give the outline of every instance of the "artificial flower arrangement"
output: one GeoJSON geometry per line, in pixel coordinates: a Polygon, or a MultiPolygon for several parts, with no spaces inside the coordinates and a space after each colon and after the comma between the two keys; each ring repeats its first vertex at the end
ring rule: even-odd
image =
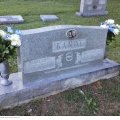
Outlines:
{"type": "Polygon", "coordinates": [[[20,30],[14,30],[10,27],[6,27],[6,31],[0,30],[0,63],[6,60],[8,60],[9,57],[14,55],[16,47],[19,47],[21,45],[20,34],[21,33],[20,30]]]}
{"type": "Polygon", "coordinates": [[[20,30],[14,30],[10,27],[6,27],[6,31],[0,30],[0,84],[4,86],[9,86],[7,85],[13,84],[11,83],[13,82],[8,80],[9,76],[9,66],[8,59],[12,56],[14,56],[16,52],[16,48],[20,46],[21,46],[20,34],[21,34],[20,30]]]}
{"type": "Polygon", "coordinates": [[[117,34],[118,36],[120,32],[120,25],[114,23],[116,22],[112,19],[109,19],[105,21],[106,22],[101,23],[100,27],[104,28],[108,28],[107,40],[107,44],[109,44],[109,42],[113,40],[117,34]]]}

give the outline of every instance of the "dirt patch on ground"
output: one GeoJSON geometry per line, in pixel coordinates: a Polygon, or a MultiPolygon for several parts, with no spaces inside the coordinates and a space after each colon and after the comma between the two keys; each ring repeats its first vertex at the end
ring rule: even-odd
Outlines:
{"type": "Polygon", "coordinates": [[[84,86],[71,90],[66,91],[53,96],[37,100],[35,100],[27,104],[24,104],[20,106],[15,107],[11,109],[7,109],[0,111],[0,115],[3,116],[41,116],[39,115],[46,116],[58,116],[56,115],[62,116],[71,115],[69,116],[75,115],[73,116],[92,115],[108,115],[106,116],[113,115],[120,115],[120,100],[119,102],[120,94],[120,85],[119,83],[120,77],[116,77],[114,78],[109,80],[105,80],[97,82],[93,84],[84,86]],[[93,100],[93,102],[94,104],[90,104],[91,105],[89,108],[89,104],[87,104],[86,103],[84,96],[82,96],[80,92],[82,90],[86,96],[90,96],[88,100],[93,100]],[[95,110],[93,109],[98,110],[96,112],[92,112],[95,110]],[[115,98],[116,96],[116,100],[111,98],[115,98]],[[96,106],[93,106],[95,103],[96,106]],[[95,109],[95,107],[97,107],[97,109],[95,109]],[[89,109],[91,107],[92,109],[89,109]],[[98,107],[97,105],[96,104],[98,104],[98,107]]]}

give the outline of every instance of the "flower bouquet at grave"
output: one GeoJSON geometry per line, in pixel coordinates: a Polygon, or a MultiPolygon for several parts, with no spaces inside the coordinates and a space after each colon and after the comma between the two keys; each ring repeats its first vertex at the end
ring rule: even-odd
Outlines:
{"type": "Polygon", "coordinates": [[[0,84],[4,85],[8,85],[12,83],[9,81],[8,82],[9,74],[9,68],[8,59],[13,56],[14,56],[16,52],[16,48],[20,46],[21,45],[20,34],[20,30],[14,30],[10,27],[6,27],[6,31],[0,30],[0,84]]]}
{"type": "Polygon", "coordinates": [[[107,44],[109,44],[113,39],[114,41],[115,36],[119,34],[120,30],[120,25],[116,24],[115,25],[115,21],[111,19],[106,20],[105,22],[101,23],[100,27],[104,28],[108,28],[107,40],[107,44]]]}

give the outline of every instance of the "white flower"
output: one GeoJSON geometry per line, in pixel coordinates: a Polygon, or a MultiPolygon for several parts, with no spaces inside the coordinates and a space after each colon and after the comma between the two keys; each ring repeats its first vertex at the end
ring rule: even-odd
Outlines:
{"type": "Polygon", "coordinates": [[[12,47],[13,46],[17,46],[17,47],[21,46],[21,41],[19,35],[15,34],[12,34],[10,37],[12,47]]]}
{"type": "Polygon", "coordinates": [[[105,23],[110,24],[114,24],[116,22],[112,19],[109,19],[105,21],[105,23]]]}
{"type": "Polygon", "coordinates": [[[85,93],[81,90],[79,90],[80,94],[85,95],[85,93]]]}
{"type": "Polygon", "coordinates": [[[118,30],[120,29],[114,29],[113,32],[115,35],[118,35],[120,31],[118,30]]]}
{"type": "Polygon", "coordinates": [[[119,30],[120,29],[120,25],[116,24],[116,26],[119,30]]]}
{"type": "Polygon", "coordinates": [[[7,33],[2,30],[0,30],[0,35],[2,38],[6,37],[7,34],[5,34],[7,33]]]}
{"type": "Polygon", "coordinates": [[[105,24],[101,25],[100,26],[100,27],[105,28],[110,28],[105,24]]]}

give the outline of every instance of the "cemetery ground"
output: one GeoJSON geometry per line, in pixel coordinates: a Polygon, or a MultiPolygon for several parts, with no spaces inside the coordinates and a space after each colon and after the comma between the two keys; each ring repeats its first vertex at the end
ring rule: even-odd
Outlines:
{"type": "MultiPolygon", "coordinates": [[[[120,78],[118,75],[117,77],[107,80],[103,80],[99,82],[93,84],[80,87],[72,90],[68,90],[59,94],[45,98],[35,100],[31,102],[11,109],[7,109],[0,111],[0,115],[22,115],[57,115],[120,115],[120,78]],[[84,95],[80,92],[83,91],[85,95],[84,95]]],[[[91,17],[87,18],[83,17],[79,17],[75,16],[75,12],[80,10],[79,9],[79,0],[24,0],[7,0],[3,1],[1,0],[0,3],[0,15],[14,15],[19,14],[23,16],[25,20],[25,24],[21,24],[15,25],[16,28],[23,29],[28,29],[44,27],[44,26],[73,24],[74,25],[83,25],[87,26],[92,25],[98,25],[103,21],[110,18],[115,20],[117,22],[116,23],[120,24],[120,12],[119,14],[120,8],[120,4],[119,0],[109,0],[108,3],[108,8],[109,14],[106,16],[91,17]],[[44,23],[40,20],[39,15],[42,14],[54,14],[56,15],[61,19],[55,22],[48,22],[44,23]]],[[[109,58],[116,61],[116,62],[120,63],[120,35],[115,38],[116,39],[112,41],[108,47],[109,51],[108,54],[108,58],[109,58]]],[[[16,56],[15,57],[10,59],[10,64],[12,73],[17,71],[16,56]]],[[[0,26],[3,27],[5,26],[0,26]]]]}

